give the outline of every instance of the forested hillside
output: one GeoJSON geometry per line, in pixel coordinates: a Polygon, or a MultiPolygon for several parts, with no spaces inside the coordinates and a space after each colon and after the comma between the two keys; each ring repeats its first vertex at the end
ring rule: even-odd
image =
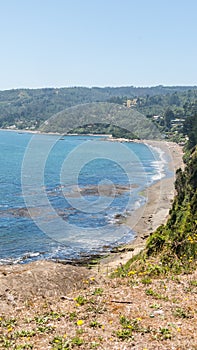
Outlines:
{"type": "Polygon", "coordinates": [[[44,122],[40,129],[43,132],[56,132],[65,134],[69,132],[85,133],[94,131],[96,133],[108,132],[112,131],[115,136],[119,136],[131,138],[152,139],[160,137],[160,133],[157,127],[147,118],[136,110],[130,109],[124,106],[121,106],[117,104],[106,102],[100,102],[98,103],[92,103],[75,106],[65,110],[51,117],[48,121],[44,122]]]}
{"type": "Polygon", "coordinates": [[[80,87],[66,88],[24,89],[10,90],[4,91],[0,91],[0,127],[4,128],[9,127],[20,129],[38,129],[43,122],[55,114],[64,110],[69,107],[75,106],[81,104],[96,102],[110,102],[122,105],[126,105],[127,107],[136,109],[145,115],[150,118],[159,114],[158,125],[164,128],[169,127],[169,119],[178,118],[184,118],[190,109],[197,96],[197,87],[169,87],[159,86],[147,88],[137,88],[132,86],[130,87],[120,87],[114,88],[110,87],[102,88],[95,87],[91,88],[80,87]]]}

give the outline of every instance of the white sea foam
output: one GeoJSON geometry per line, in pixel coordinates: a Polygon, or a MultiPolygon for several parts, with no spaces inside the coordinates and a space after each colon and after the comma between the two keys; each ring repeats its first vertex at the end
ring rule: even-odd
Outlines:
{"type": "MultiPolygon", "coordinates": [[[[43,259],[70,259],[79,257],[81,253],[91,254],[100,251],[105,250],[121,242],[127,242],[132,240],[134,233],[123,225],[119,225],[121,218],[118,214],[120,213],[125,216],[137,209],[145,203],[146,198],[138,194],[148,186],[164,177],[166,172],[164,152],[158,147],[147,145],[150,151],[152,150],[152,157],[149,152],[143,154],[143,147],[139,154],[139,161],[137,156],[137,161],[131,157],[132,176],[128,180],[137,185],[132,188],[131,194],[125,194],[117,195],[113,205],[109,205],[106,210],[93,217],[82,213],[76,209],[75,204],[71,206],[65,202],[61,191],[65,189],[69,192],[71,187],[64,187],[56,183],[55,176],[59,174],[49,171],[54,168],[53,158],[50,158],[50,167],[46,168],[46,184],[45,189],[51,203],[57,211],[59,210],[63,217],[70,225],[70,229],[65,234],[66,243],[59,246],[58,242],[53,243],[43,240],[34,227],[32,231],[32,224],[30,220],[24,216],[18,217],[19,216],[6,217],[3,223],[1,241],[4,245],[5,249],[2,250],[0,264],[10,264],[25,263],[36,260],[43,259]],[[25,238],[31,236],[31,232],[35,232],[39,236],[38,242],[33,237],[29,240],[25,238]],[[24,237],[25,245],[21,247],[21,237],[24,237]],[[16,231],[19,231],[19,239],[17,240],[16,231]],[[42,252],[36,252],[41,248],[42,252]],[[7,235],[7,242],[4,240],[7,235]],[[143,170],[143,160],[145,165],[143,170]],[[142,154],[142,163],[140,160],[142,154]],[[98,228],[96,225],[98,219],[98,228]],[[94,225],[90,231],[91,225],[94,225]],[[7,251],[7,257],[4,255],[7,251]]],[[[88,168],[91,172],[81,171],[84,178],[84,186],[89,185],[90,178],[94,176],[100,180],[102,175],[108,179],[115,179],[115,183],[120,181],[120,185],[125,182],[126,176],[119,171],[119,163],[107,167],[105,162],[97,165],[99,166],[92,165],[88,168]],[[95,169],[99,170],[95,173],[95,169]]],[[[18,188],[15,179],[15,174],[13,169],[13,178],[10,178],[10,186],[15,186],[7,189],[2,184],[1,196],[4,204],[4,195],[9,191],[9,205],[0,205],[1,212],[4,212],[6,207],[12,210],[19,208],[23,205],[18,195],[18,188]],[[11,195],[13,193],[17,194],[15,196],[11,195]]],[[[37,193],[33,187],[31,187],[27,180],[28,194],[34,198],[37,193]]],[[[6,162],[0,175],[6,178],[6,162]]],[[[57,153],[57,164],[60,164],[62,154],[57,153]]],[[[71,139],[71,148],[79,144],[71,139]]],[[[72,175],[68,186],[71,186],[73,180],[72,175]]],[[[126,156],[123,160],[127,165],[128,160],[126,156]]],[[[32,207],[37,205],[32,198],[32,207]]],[[[134,151],[136,145],[129,144],[134,151]]],[[[90,202],[90,207],[97,204],[90,202]]],[[[8,149],[6,142],[4,152],[8,149]]],[[[17,159],[17,152],[13,159],[17,159]]],[[[105,148],[104,142],[102,147],[105,148]]],[[[56,228],[57,232],[58,237],[58,228],[56,228]]],[[[90,151],[94,152],[94,148],[90,151]]],[[[7,135],[11,138],[12,135],[7,135]]],[[[77,197],[74,202],[78,200],[77,197]]]]}
{"type": "Polygon", "coordinates": [[[165,170],[167,162],[166,158],[165,157],[165,153],[161,148],[157,147],[147,144],[147,145],[152,151],[152,152],[154,156],[155,152],[158,154],[159,158],[157,161],[155,158],[155,160],[151,162],[151,164],[154,168],[156,172],[152,177],[152,180],[153,182],[158,181],[165,177],[166,175],[165,170]]]}
{"type": "Polygon", "coordinates": [[[28,261],[36,260],[35,259],[35,258],[43,255],[43,253],[41,252],[28,252],[18,257],[12,257],[4,258],[0,259],[0,265],[13,265],[21,263],[28,261]]]}
{"type": "Polygon", "coordinates": [[[145,197],[141,197],[143,196],[140,197],[136,200],[134,204],[133,209],[136,210],[142,206],[145,202],[146,201],[145,197]]]}

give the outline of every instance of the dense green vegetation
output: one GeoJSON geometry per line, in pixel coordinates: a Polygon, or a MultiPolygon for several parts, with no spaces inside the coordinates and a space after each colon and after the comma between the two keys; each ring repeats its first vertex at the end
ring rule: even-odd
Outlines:
{"type": "Polygon", "coordinates": [[[185,170],[177,169],[175,186],[177,193],[174,199],[169,218],[166,225],[161,225],[149,238],[144,252],[129,262],[126,267],[127,271],[134,268],[139,272],[147,275],[172,272],[189,272],[196,266],[197,252],[197,113],[186,123],[185,127],[187,130],[189,140],[185,149],[185,170]]]}
{"type": "Polygon", "coordinates": [[[118,136],[125,136],[141,138],[160,138],[160,133],[157,127],[147,118],[136,110],[117,104],[105,102],[91,103],[72,107],[61,112],[53,116],[40,127],[40,130],[44,132],[49,132],[49,131],[62,133],[75,132],[91,132],[96,130],[97,133],[109,132],[109,129],[118,136]],[[117,127],[122,128],[118,131],[117,127]],[[114,128],[110,128],[112,124],[114,128]],[[85,125],[86,127],[80,128],[85,125]]]}
{"type": "MultiPolygon", "coordinates": [[[[56,89],[52,88],[42,89],[20,89],[16,90],[0,91],[0,127],[5,128],[9,127],[19,129],[26,129],[35,130],[40,128],[43,122],[60,112],[62,112],[66,109],[74,106],[98,102],[107,102],[124,106],[124,105],[138,111],[154,122],[162,133],[169,137],[175,137],[177,131],[179,134],[177,141],[181,139],[180,133],[183,125],[183,119],[193,114],[191,112],[197,98],[197,87],[167,87],[161,86],[146,88],[138,88],[132,87],[124,87],[110,88],[112,87],[100,88],[96,87],[90,88],[81,87],[65,88],[56,89]]],[[[90,132],[107,133],[110,131],[105,129],[105,124],[101,131],[101,126],[97,126],[90,132]]],[[[87,132],[84,127],[80,132],[87,132]]],[[[80,130],[75,129],[78,133],[80,130]]]]}
{"type": "MultiPolygon", "coordinates": [[[[120,105],[125,106],[129,105],[132,110],[136,110],[147,117],[150,121],[154,123],[163,137],[168,138],[176,142],[185,142],[185,136],[187,133],[187,131],[182,129],[185,122],[188,118],[192,118],[195,109],[197,110],[197,90],[188,90],[188,91],[170,94],[164,95],[157,95],[153,96],[147,95],[132,99],[128,99],[128,97],[112,97],[108,102],[113,102],[120,105]]],[[[104,124],[101,130],[101,125],[98,124],[91,127],[91,133],[110,133],[110,128],[104,124]]],[[[84,127],[76,128],[72,132],[79,133],[87,133],[88,131],[85,125],[84,127]]],[[[113,136],[120,137],[128,137],[128,135],[122,131],[118,132],[111,132],[113,136]]]]}
{"type": "Polygon", "coordinates": [[[193,116],[189,116],[185,121],[184,125],[183,126],[183,133],[189,137],[189,138],[186,150],[187,149],[190,149],[196,145],[197,145],[197,104],[196,104],[193,116]]]}
{"type": "Polygon", "coordinates": [[[88,125],[84,125],[80,127],[77,127],[69,131],[69,134],[76,134],[74,133],[81,134],[95,134],[99,135],[103,134],[108,135],[112,135],[112,137],[118,138],[137,139],[138,137],[134,133],[127,130],[110,124],[100,123],[93,123],[95,124],[88,125]]]}
{"type": "Polygon", "coordinates": [[[169,219],[166,225],[158,228],[155,233],[151,235],[147,243],[146,253],[148,257],[158,255],[159,253],[161,265],[164,269],[174,268],[179,269],[192,264],[196,259],[197,255],[197,147],[194,147],[190,152],[189,158],[187,160],[184,172],[180,168],[177,172],[175,187],[177,191],[177,194],[174,200],[169,219]]]}

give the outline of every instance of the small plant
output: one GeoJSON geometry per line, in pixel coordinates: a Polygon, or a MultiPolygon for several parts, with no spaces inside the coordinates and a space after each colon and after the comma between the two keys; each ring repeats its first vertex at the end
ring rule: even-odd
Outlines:
{"type": "Polygon", "coordinates": [[[78,337],[74,337],[71,341],[72,344],[75,345],[80,346],[84,343],[83,339],[82,339],[78,337]]]}
{"type": "Polygon", "coordinates": [[[102,295],[103,293],[103,289],[101,288],[96,288],[94,292],[93,291],[93,295],[102,295]]]}
{"type": "Polygon", "coordinates": [[[197,287],[197,280],[192,280],[188,283],[192,286],[197,287]]]}
{"type": "Polygon", "coordinates": [[[186,318],[191,318],[193,317],[189,311],[183,308],[178,307],[178,308],[175,309],[173,313],[175,317],[186,318]]]}
{"type": "Polygon", "coordinates": [[[112,278],[117,277],[127,277],[128,275],[129,266],[128,268],[126,265],[122,265],[120,266],[113,272],[111,276],[112,278]]]}
{"type": "Polygon", "coordinates": [[[5,319],[4,317],[0,317],[0,326],[9,328],[10,326],[10,328],[15,326],[17,323],[16,319],[15,318],[5,319]]]}
{"type": "Polygon", "coordinates": [[[34,318],[37,324],[43,324],[47,323],[52,320],[60,320],[64,315],[65,314],[58,313],[51,311],[53,312],[47,313],[41,316],[37,316],[34,318]]]}
{"type": "Polygon", "coordinates": [[[124,316],[122,314],[120,317],[120,324],[121,324],[123,328],[128,329],[126,328],[131,329],[132,329],[131,321],[124,316]]]}
{"type": "Polygon", "coordinates": [[[165,328],[161,328],[160,327],[159,332],[161,336],[161,339],[164,340],[171,339],[172,335],[171,337],[171,330],[170,332],[169,328],[167,328],[163,327],[165,328]]]}
{"type": "Polygon", "coordinates": [[[146,285],[148,285],[152,283],[152,281],[149,277],[145,277],[141,279],[141,282],[146,285]]]}
{"type": "Polygon", "coordinates": [[[45,315],[46,316],[37,316],[34,318],[37,324],[43,324],[48,323],[49,319],[49,317],[45,315]]]}
{"type": "Polygon", "coordinates": [[[70,342],[71,341],[65,340],[63,337],[57,336],[55,337],[54,337],[51,343],[52,345],[52,350],[69,350],[71,349],[70,342]]]}
{"type": "Polygon", "coordinates": [[[48,316],[50,320],[58,320],[62,318],[62,317],[66,315],[63,315],[65,314],[59,313],[53,311],[49,313],[48,316]]]}
{"type": "Polygon", "coordinates": [[[146,289],[145,291],[146,295],[148,295],[152,296],[156,299],[160,299],[163,300],[168,301],[168,297],[163,295],[159,293],[158,293],[152,289],[150,288],[151,289],[146,289]]]}
{"type": "Polygon", "coordinates": [[[21,345],[17,345],[17,346],[13,348],[16,350],[24,350],[22,349],[26,350],[29,349],[33,349],[33,345],[31,344],[25,343],[21,345]]]}
{"type": "Polygon", "coordinates": [[[51,332],[54,328],[55,327],[49,326],[39,326],[38,328],[37,326],[37,331],[40,333],[47,333],[51,332]]]}
{"type": "Polygon", "coordinates": [[[99,322],[95,320],[96,321],[91,321],[90,323],[90,327],[95,328],[100,328],[102,326],[99,322]]]}
{"type": "Polygon", "coordinates": [[[71,312],[69,316],[70,320],[71,321],[72,321],[76,320],[77,316],[76,312],[71,312]]]}
{"type": "Polygon", "coordinates": [[[118,330],[116,333],[117,337],[122,340],[128,339],[129,338],[133,338],[132,334],[132,330],[130,329],[120,329],[122,330],[118,330]]]}
{"type": "Polygon", "coordinates": [[[21,337],[23,338],[24,337],[31,337],[35,336],[36,333],[35,330],[30,330],[32,331],[28,330],[20,330],[22,331],[18,331],[13,334],[18,338],[21,337]]]}
{"type": "Polygon", "coordinates": [[[140,331],[144,331],[146,330],[142,329],[140,323],[141,319],[136,319],[138,318],[132,320],[132,327],[133,331],[140,332],[140,331]]]}
{"type": "Polygon", "coordinates": [[[131,320],[127,319],[124,315],[120,316],[120,324],[122,325],[123,329],[128,329],[132,331],[139,332],[146,332],[149,330],[142,328],[140,321],[141,321],[141,318],[135,318],[131,320]]]}
{"type": "Polygon", "coordinates": [[[156,309],[160,309],[161,307],[161,305],[156,303],[151,305],[150,304],[150,308],[156,309]]]}
{"type": "Polygon", "coordinates": [[[0,346],[2,346],[2,349],[11,349],[13,344],[13,342],[9,339],[7,337],[1,336],[0,341],[0,346]]]}
{"type": "Polygon", "coordinates": [[[101,344],[97,342],[92,342],[90,345],[91,349],[94,349],[96,348],[101,344]]]}
{"type": "Polygon", "coordinates": [[[145,291],[146,295],[149,295],[154,296],[155,294],[155,292],[150,288],[151,289],[146,289],[145,291]]]}
{"type": "Polygon", "coordinates": [[[79,295],[79,296],[75,298],[75,300],[77,303],[77,304],[81,306],[85,304],[87,301],[83,296],[79,295]]]}

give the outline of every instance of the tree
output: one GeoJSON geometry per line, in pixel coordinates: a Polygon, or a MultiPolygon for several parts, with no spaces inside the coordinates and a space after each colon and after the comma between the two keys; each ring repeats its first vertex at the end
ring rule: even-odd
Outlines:
{"type": "Polygon", "coordinates": [[[183,126],[183,133],[188,136],[189,140],[188,141],[188,148],[190,149],[194,147],[197,143],[197,114],[196,112],[193,116],[187,117],[183,126]]]}
{"type": "Polygon", "coordinates": [[[171,125],[172,118],[173,120],[174,118],[174,112],[169,108],[165,111],[164,116],[164,122],[167,129],[170,129],[171,125]]]}

